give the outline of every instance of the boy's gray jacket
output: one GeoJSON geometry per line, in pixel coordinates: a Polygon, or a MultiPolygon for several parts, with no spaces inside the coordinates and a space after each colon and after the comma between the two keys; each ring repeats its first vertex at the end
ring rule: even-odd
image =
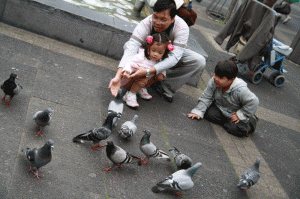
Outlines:
{"type": "Polygon", "coordinates": [[[190,112],[196,114],[203,118],[205,113],[207,109],[215,99],[216,103],[216,106],[222,111],[223,115],[229,118],[233,112],[236,112],[239,119],[244,122],[248,122],[249,118],[255,114],[258,106],[259,105],[259,101],[256,95],[250,91],[248,87],[246,82],[239,78],[235,78],[230,87],[226,92],[222,92],[222,88],[217,88],[213,76],[209,81],[207,86],[199,100],[198,105],[190,112]]]}

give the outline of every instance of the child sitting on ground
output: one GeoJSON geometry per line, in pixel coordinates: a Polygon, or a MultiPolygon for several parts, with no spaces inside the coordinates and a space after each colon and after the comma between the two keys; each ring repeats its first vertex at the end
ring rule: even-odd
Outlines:
{"type": "Polygon", "coordinates": [[[152,96],[148,93],[146,88],[155,82],[160,81],[164,79],[166,75],[166,70],[156,75],[150,75],[150,68],[162,60],[168,57],[168,53],[175,49],[168,37],[166,33],[162,32],[163,33],[156,33],[152,36],[147,36],[147,41],[143,46],[143,48],[140,48],[138,54],[134,56],[130,62],[126,64],[127,65],[123,68],[122,75],[122,84],[124,88],[128,90],[124,96],[123,99],[129,107],[137,108],[139,105],[137,102],[136,93],[143,99],[148,100],[152,99],[152,96]],[[138,67],[142,67],[147,69],[146,77],[135,79],[130,79],[130,74],[134,73],[138,67]]]}
{"type": "Polygon", "coordinates": [[[204,118],[211,122],[221,125],[228,133],[240,137],[248,136],[255,131],[256,123],[258,119],[255,115],[259,102],[257,96],[248,89],[246,82],[239,78],[237,78],[238,68],[234,62],[227,60],[223,60],[216,65],[214,77],[209,80],[207,87],[202,95],[199,99],[198,105],[186,116],[193,119],[199,119],[204,118]]]}

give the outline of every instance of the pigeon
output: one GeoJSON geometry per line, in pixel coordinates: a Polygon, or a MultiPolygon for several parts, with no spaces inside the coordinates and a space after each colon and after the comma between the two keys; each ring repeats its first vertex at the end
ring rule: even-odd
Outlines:
{"type": "Polygon", "coordinates": [[[21,91],[22,87],[23,86],[18,85],[15,83],[15,79],[19,79],[18,78],[17,74],[11,73],[9,79],[5,80],[1,85],[1,89],[2,89],[5,95],[4,96],[1,101],[1,102],[5,101],[6,95],[9,95],[10,97],[10,98],[9,102],[4,105],[9,106],[10,106],[10,103],[14,96],[15,95],[16,95],[21,91]]]}
{"type": "Polygon", "coordinates": [[[181,153],[178,149],[174,147],[173,149],[169,149],[169,152],[173,155],[174,159],[174,161],[178,169],[189,169],[187,168],[191,167],[192,163],[191,157],[190,159],[187,155],[181,153]]]}
{"type": "Polygon", "coordinates": [[[156,184],[151,190],[155,193],[163,192],[164,191],[168,191],[175,192],[176,195],[180,196],[182,195],[176,191],[183,191],[191,189],[194,185],[193,180],[192,182],[192,177],[194,174],[202,164],[200,162],[196,164],[188,169],[182,169],[178,171],[177,171],[162,181],[156,184]]]}
{"type": "Polygon", "coordinates": [[[122,125],[119,131],[118,131],[120,136],[124,139],[130,140],[128,139],[133,136],[136,132],[137,131],[137,127],[136,124],[135,124],[138,117],[138,115],[135,115],[131,121],[127,121],[124,123],[122,125]]]}
{"type": "Polygon", "coordinates": [[[250,188],[252,186],[257,183],[260,177],[259,165],[260,163],[260,158],[258,158],[252,167],[249,168],[241,177],[238,185],[236,186],[242,190],[246,190],[250,188]]]}
{"type": "Polygon", "coordinates": [[[21,151],[25,153],[25,155],[29,161],[30,163],[30,169],[29,171],[33,172],[37,178],[41,177],[38,173],[38,169],[44,166],[50,162],[52,158],[51,150],[54,148],[54,143],[52,140],[48,140],[43,147],[30,149],[32,148],[28,148],[21,150],[21,151]]]}
{"type": "Polygon", "coordinates": [[[108,109],[108,115],[111,112],[116,112],[118,115],[118,117],[114,118],[113,123],[114,127],[115,126],[117,125],[117,121],[121,118],[123,111],[124,104],[123,103],[122,98],[121,94],[122,96],[122,89],[120,89],[119,88],[118,93],[114,100],[110,102],[108,109]]]}
{"type": "Polygon", "coordinates": [[[160,150],[150,141],[150,137],[151,135],[150,131],[146,130],[142,131],[145,133],[140,142],[140,149],[146,156],[146,157],[142,159],[142,164],[145,165],[147,164],[149,158],[154,157],[152,158],[157,158],[168,159],[166,160],[170,161],[170,159],[169,155],[161,150],[160,150]]]}
{"type": "MultiPolygon", "coordinates": [[[[140,164],[141,166],[141,158],[135,156],[127,152],[120,147],[115,145],[114,144],[112,141],[108,141],[106,147],[106,151],[107,157],[115,164],[112,166],[116,166],[120,168],[123,165],[121,164],[130,163],[134,163],[136,160],[139,166],[140,164]]],[[[107,171],[111,170],[112,167],[108,168],[103,169],[103,171],[107,171]]]]}
{"type": "Polygon", "coordinates": [[[36,127],[40,128],[39,129],[39,130],[36,134],[36,136],[42,136],[41,133],[41,127],[44,127],[50,125],[51,120],[51,116],[52,110],[49,108],[48,108],[43,111],[39,111],[34,114],[33,119],[34,121],[35,119],[36,127]]]}
{"type": "Polygon", "coordinates": [[[84,141],[82,140],[91,141],[95,144],[90,147],[92,147],[94,151],[99,149],[96,148],[97,146],[101,148],[104,146],[99,144],[100,141],[106,139],[111,135],[112,123],[113,119],[119,115],[115,112],[110,112],[103,125],[100,127],[94,129],[82,134],[80,134],[73,138],[73,142],[78,142],[82,143],[84,141]]]}

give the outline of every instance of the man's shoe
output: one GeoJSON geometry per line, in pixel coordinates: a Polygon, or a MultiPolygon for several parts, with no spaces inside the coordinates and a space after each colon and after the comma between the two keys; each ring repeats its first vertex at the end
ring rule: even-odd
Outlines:
{"type": "Polygon", "coordinates": [[[156,82],[156,83],[151,85],[150,87],[159,95],[165,99],[166,101],[171,103],[173,100],[173,96],[168,93],[165,91],[164,90],[162,87],[160,82],[156,82]]]}
{"type": "Polygon", "coordinates": [[[152,98],[152,96],[148,93],[146,88],[142,88],[137,92],[137,96],[138,95],[143,99],[147,100],[151,100],[152,98]]]}

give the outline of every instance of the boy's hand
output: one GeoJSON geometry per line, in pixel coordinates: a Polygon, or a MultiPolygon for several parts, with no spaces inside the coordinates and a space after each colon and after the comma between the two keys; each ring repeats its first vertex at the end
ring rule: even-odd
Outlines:
{"type": "Polygon", "coordinates": [[[128,79],[130,78],[130,72],[128,71],[123,71],[122,75],[124,75],[122,76],[128,79]]]}
{"type": "Polygon", "coordinates": [[[199,120],[200,119],[202,118],[198,115],[194,113],[190,113],[186,115],[188,116],[188,117],[192,119],[194,119],[194,118],[199,120]]]}
{"type": "Polygon", "coordinates": [[[240,122],[240,121],[235,111],[233,114],[232,112],[232,116],[230,118],[231,122],[234,122],[236,124],[240,122]]]}

